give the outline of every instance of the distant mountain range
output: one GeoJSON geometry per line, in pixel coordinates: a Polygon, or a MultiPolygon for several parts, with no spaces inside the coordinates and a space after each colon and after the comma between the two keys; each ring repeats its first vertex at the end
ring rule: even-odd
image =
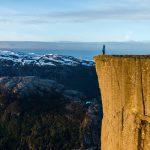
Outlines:
{"type": "Polygon", "coordinates": [[[122,53],[120,54],[124,53],[128,54],[129,53],[145,54],[149,54],[150,52],[150,42],[136,42],[132,41],[128,42],[67,42],[41,42],[23,41],[0,41],[0,49],[25,49],[46,50],[46,49],[51,50],[87,50],[85,51],[94,50],[101,50],[103,44],[105,44],[107,49],[108,53],[122,53]]]}

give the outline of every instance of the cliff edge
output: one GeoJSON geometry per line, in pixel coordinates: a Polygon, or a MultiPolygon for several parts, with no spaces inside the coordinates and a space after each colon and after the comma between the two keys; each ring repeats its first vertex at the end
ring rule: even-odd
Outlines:
{"type": "Polygon", "coordinates": [[[150,55],[146,56],[118,56],[100,55],[93,58],[96,63],[96,68],[102,97],[103,111],[102,131],[101,136],[101,149],[104,150],[150,150],[150,55]]]}

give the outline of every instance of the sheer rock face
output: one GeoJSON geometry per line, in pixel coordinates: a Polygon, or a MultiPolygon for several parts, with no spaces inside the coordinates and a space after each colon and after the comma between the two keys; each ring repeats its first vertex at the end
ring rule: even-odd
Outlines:
{"type": "Polygon", "coordinates": [[[101,139],[102,147],[101,145],[102,150],[150,150],[150,56],[112,56],[102,55],[94,57],[96,64],[96,68],[99,80],[99,83],[102,96],[103,112],[102,130],[101,139]]]}

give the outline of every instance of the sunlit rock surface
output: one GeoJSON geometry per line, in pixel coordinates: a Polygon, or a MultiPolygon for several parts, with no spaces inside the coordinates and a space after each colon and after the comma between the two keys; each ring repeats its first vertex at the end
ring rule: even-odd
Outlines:
{"type": "Polygon", "coordinates": [[[96,67],[97,73],[98,75],[100,88],[102,96],[103,111],[102,132],[101,136],[102,146],[101,145],[102,150],[150,150],[150,56],[115,56],[101,55],[95,57],[96,67]]]}

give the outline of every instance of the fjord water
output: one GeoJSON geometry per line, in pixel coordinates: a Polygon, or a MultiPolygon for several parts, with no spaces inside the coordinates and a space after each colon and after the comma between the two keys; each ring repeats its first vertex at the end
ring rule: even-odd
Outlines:
{"type": "MultiPolygon", "coordinates": [[[[75,57],[84,59],[89,60],[93,60],[93,57],[102,53],[101,50],[45,50],[47,49],[43,50],[39,49],[40,50],[35,49],[37,50],[31,49],[14,49],[10,51],[12,51],[21,53],[30,54],[28,53],[32,54],[32,53],[41,55],[50,54],[55,54],[64,55],[73,56],[75,57]]],[[[107,54],[114,55],[148,55],[150,54],[150,50],[123,50],[107,49],[106,52],[107,54]]]]}
{"type": "Polygon", "coordinates": [[[101,54],[101,49],[102,51],[103,44],[106,45],[106,54],[115,55],[149,55],[150,53],[150,42],[6,42],[8,41],[4,42],[0,41],[0,49],[5,50],[11,50],[15,52],[23,53],[28,54],[26,53],[43,54],[52,54],[67,55],[76,57],[84,59],[93,60],[93,56],[95,56],[101,54]]]}

